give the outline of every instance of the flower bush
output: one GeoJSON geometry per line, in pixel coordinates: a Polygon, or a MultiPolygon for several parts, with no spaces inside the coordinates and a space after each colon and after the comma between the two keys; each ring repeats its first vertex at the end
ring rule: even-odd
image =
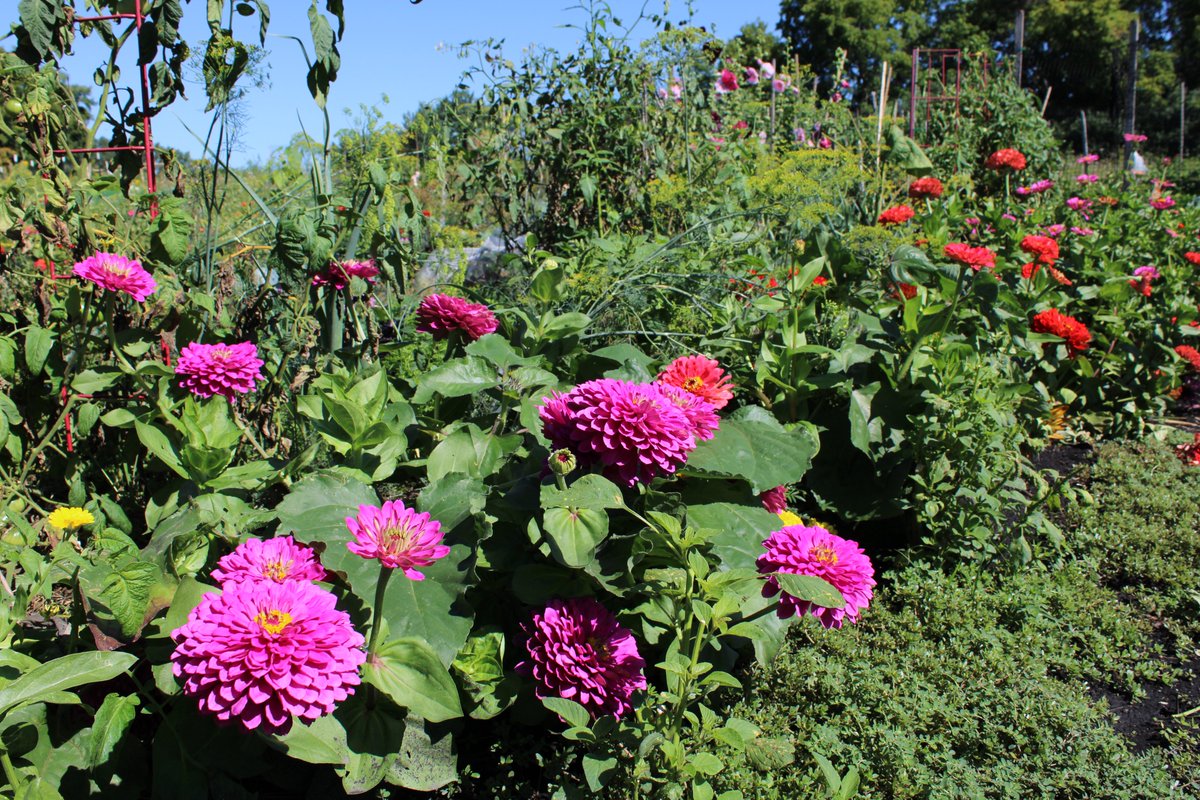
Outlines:
{"type": "MultiPolygon", "coordinates": [[[[1070,180],[1050,171],[1047,142],[980,114],[963,122],[971,146],[941,152],[856,117],[847,76],[819,95],[806,72],[760,57],[714,59],[706,31],[664,29],[645,49],[633,49],[597,18],[578,54],[534,53],[519,63],[481,42],[487,88],[415,117],[400,140],[375,127],[295,144],[276,160],[205,196],[146,190],[130,164],[102,177],[58,162],[42,133],[67,129],[57,105],[45,103],[15,130],[26,161],[3,179],[0,350],[0,499],[6,518],[0,560],[12,610],[0,609],[12,704],[0,704],[9,782],[19,797],[64,778],[38,761],[51,749],[107,791],[170,795],[245,784],[266,794],[339,781],[345,792],[437,790],[473,769],[467,744],[510,725],[558,736],[572,794],[715,797],[726,756],[784,769],[796,755],[785,735],[724,714],[754,664],[768,664],[794,625],[838,627],[870,617],[878,542],[860,534],[878,523],[924,560],[951,567],[964,559],[1013,567],[1062,557],[1054,513],[1076,490],[1036,469],[1028,456],[1055,437],[1130,433],[1164,409],[1196,357],[1195,208],[1159,181],[1070,180]],[[466,246],[496,227],[503,254],[467,265],[466,246]],[[259,222],[249,229],[221,211],[236,204],[259,222]],[[278,206],[273,186],[312,186],[278,206]]],[[[51,50],[5,55],[0,92],[24,85],[62,96],[51,60],[69,25],[37,18],[17,38],[51,50]]],[[[328,25],[307,82],[325,103],[341,26],[328,25]]],[[[1026,119],[1030,98],[998,85],[1002,113],[1026,119]]],[[[164,6],[153,7],[159,47],[177,47],[164,6]]],[[[219,106],[231,91],[210,68],[206,90],[219,106]]],[[[170,162],[171,178],[186,184],[199,166],[170,162]]],[[[167,94],[170,59],[149,66],[167,94]]]]}

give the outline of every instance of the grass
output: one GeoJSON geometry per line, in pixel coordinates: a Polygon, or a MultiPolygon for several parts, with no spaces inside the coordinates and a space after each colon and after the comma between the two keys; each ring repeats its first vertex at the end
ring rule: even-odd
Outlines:
{"type": "Polygon", "coordinates": [[[1141,729],[1119,732],[1105,696],[1143,707],[1189,680],[1187,661],[1195,657],[1200,612],[1200,471],[1184,469],[1168,448],[1158,444],[1102,445],[1086,479],[1095,502],[1073,509],[1063,521],[1069,540],[1059,562],[1050,566],[1002,576],[973,566],[948,575],[918,563],[888,575],[864,621],[857,627],[825,632],[813,622],[798,627],[773,667],[751,677],[752,693],[733,711],[776,735],[791,735],[800,753],[795,769],[763,774],[744,764],[730,764],[722,782],[758,800],[828,796],[816,756],[827,758],[840,772],[859,771],[861,798],[1135,798],[1192,797],[1200,788],[1200,712],[1158,732],[1167,716],[1155,705],[1141,729]]]}

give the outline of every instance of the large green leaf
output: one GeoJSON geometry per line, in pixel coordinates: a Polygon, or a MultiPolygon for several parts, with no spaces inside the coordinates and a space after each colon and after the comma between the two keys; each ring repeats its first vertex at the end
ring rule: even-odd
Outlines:
{"type": "Polygon", "coordinates": [[[458,779],[457,756],[453,737],[446,731],[436,735],[430,733],[429,727],[420,720],[410,717],[406,724],[404,738],[399,753],[388,760],[387,782],[419,792],[433,792],[458,779]]]}
{"type": "Polygon", "coordinates": [[[377,688],[397,704],[431,722],[440,722],[463,716],[462,707],[457,688],[449,672],[436,653],[422,640],[412,637],[387,640],[363,667],[363,680],[377,688]]]}
{"type": "MultiPolygon", "coordinates": [[[[344,520],[357,515],[359,505],[380,505],[374,491],[364,484],[337,475],[315,474],[297,482],[277,508],[280,522],[279,535],[291,533],[298,542],[323,545],[322,565],[345,577],[351,589],[369,609],[372,605],[380,570],[378,561],[363,558],[350,552],[346,545],[352,538],[344,520]]],[[[426,580],[412,581],[399,572],[394,575],[388,588],[383,613],[393,636],[423,638],[438,655],[444,666],[449,665],[469,634],[474,615],[463,600],[469,571],[473,561],[473,549],[464,542],[448,543],[452,547],[449,555],[422,569],[426,580]]]]}
{"type": "Polygon", "coordinates": [[[419,404],[429,401],[435,393],[446,397],[460,397],[474,394],[499,385],[500,379],[495,367],[483,358],[475,355],[450,361],[440,365],[417,379],[417,387],[412,401],[419,404]]]}
{"type": "Polygon", "coordinates": [[[137,695],[124,696],[111,692],[105,698],[97,712],[91,730],[87,745],[88,764],[94,769],[108,761],[109,756],[121,741],[136,715],[136,710],[140,702],[137,695]]]}
{"type": "Polygon", "coordinates": [[[544,513],[542,529],[553,558],[566,566],[576,568],[584,567],[594,559],[596,549],[608,535],[609,519],[606,511],[584,508],[549,508],[544,513]]]}
{"type": "Polygon", "coordinates": [[[845,608],[845,599],[838,589],[819,577],[808,575],[799,575],[779,572],[775,573],[775,577],[784,592],[800,600],[806,601],[823,608],[845,608]]]}
{"type": "Polygon", "coordinates": [[[110,680],[131,667],[136,661],[136,657],[129,653],[93,651],[66,655],[40,665],[0,688],[0,716],[21,703],[42,702],[45,697],[80,686],[110,680]]]}
{"type": "Polygon", "coordinates": [[[684,471],[689,474],[706,474],[716,476],[741,478],[749,482],[754,492],[761,493],[778,486],[797,482],[806,474],[819,447],[819,440],[811,425],[804,423],[796,429],[786,429],[764,409],[751,406],[742,408],[722,421],[713,439],[700,443],[689,457],[684,471]]]}
{"type": "Polygon", "coordinates": [[[475,424],[467,424],[452,433],[439,443],[430,454],[427,463],[427,478],[432,485],[450,473],[461,473],[477,478],[484,478],[496,471],[503,454],[502,444],[496,436],[484,432],[475,424]]]}
{"type": "Polygon", "coordinates": [[[30,327],[26,333],[25,340],[25,358],[28,369],[35,376],[41,373],[42,369],[46,362],[54,343],[54,333],[46,328],[36,327],[30,327]]]}

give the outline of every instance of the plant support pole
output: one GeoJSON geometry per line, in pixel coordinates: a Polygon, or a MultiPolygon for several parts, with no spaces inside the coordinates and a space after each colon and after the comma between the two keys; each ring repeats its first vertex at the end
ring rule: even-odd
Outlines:
{"type": "MultiPolygon", "coordinates": [[[[1129,25],[1128,66],[1126,92],[1124,133],[1131,135],[1135,133],[1137,62],[1137,53],[1139,26],[1136,17],[1129,25]]],[[[1133,148],[1133,143],[1127,135],[1124,148],[1123,169],[1127,176],[1133,148]]]]}

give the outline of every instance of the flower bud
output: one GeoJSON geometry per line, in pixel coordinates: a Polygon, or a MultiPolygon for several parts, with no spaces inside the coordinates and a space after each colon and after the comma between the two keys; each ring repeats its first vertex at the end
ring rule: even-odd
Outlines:
{"type": "Polygon", "coordinates": [[[564,476],[568,475],[574,471],[577,465],[576,459],[574,455],[570,450],[564,448],[553,451],[549,458],[548,462],[551,472],[557,475],[564,476]]]}

